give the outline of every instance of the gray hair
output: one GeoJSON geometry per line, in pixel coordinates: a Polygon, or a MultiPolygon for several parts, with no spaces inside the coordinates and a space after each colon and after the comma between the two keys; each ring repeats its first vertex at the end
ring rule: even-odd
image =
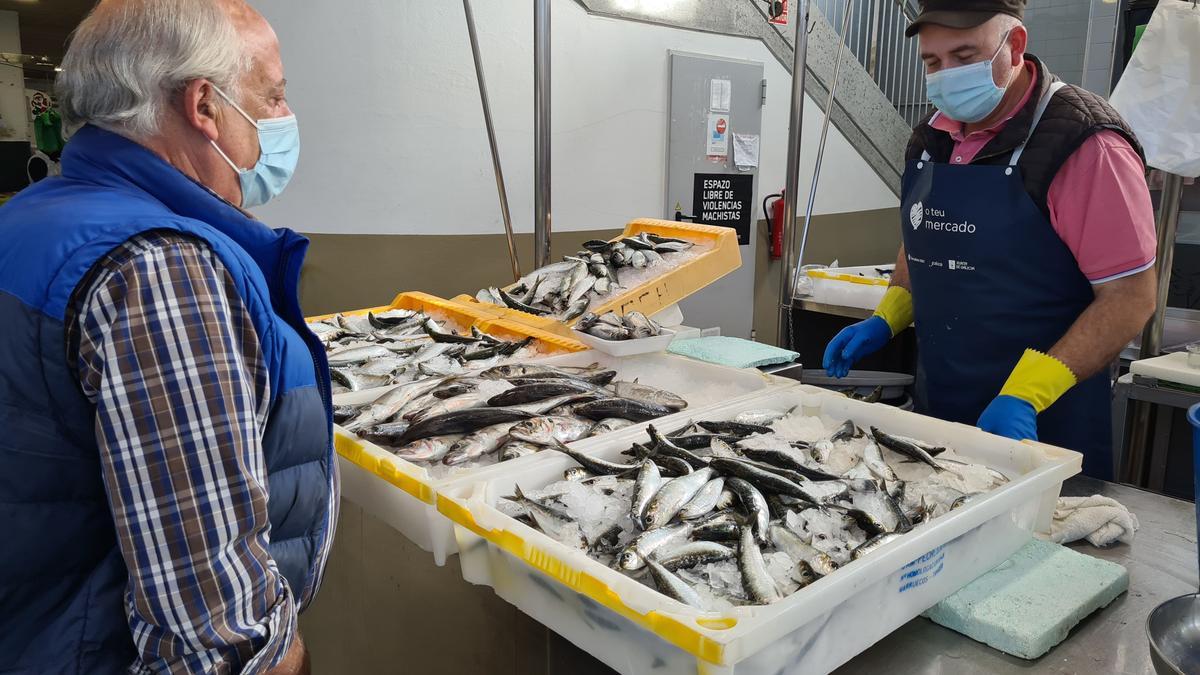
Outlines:
{"type": "Polygon", "coordinates": [[[208,79],[236,100],[240,77],[251,65],[245,43],[229,15],[215,0],[124,0],[99,4],[74,31],[56,86],[60,109],[68,126],[72,128],[88,123],[138,139],[157,134],[164,106],[193,79],[208,79]]]}

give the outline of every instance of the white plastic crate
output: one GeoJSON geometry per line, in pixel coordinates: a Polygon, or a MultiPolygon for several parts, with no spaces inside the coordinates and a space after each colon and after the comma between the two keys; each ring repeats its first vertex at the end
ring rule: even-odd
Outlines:
{"type": "Polygon", "coordinates": [[[895,265],[888,265],[813,269],[805,271],[806,281],[809,288],[809,297],[815,302],[832,305],[872,310],[876,308],[886,292],[890,279],[880,274],[876,269],[891,268],[895,265]]]}
{"type": "MultiPolygon", "coordinates": [[[[342,494],[368,512],[392,526],[421,548],[432,553],[438,566],[444,564],[446,557],[455,553],[457,547],[451,523],[435,509],[436,494],[445,486],[459,482],[485,479],[497,470],[526,466],[539,455],[528,456],[439,478],[426,468],[402,459],[383,448],[359,438],[339,427],[335,427],[336,444],[342,470],[342,494]]],[[[714,405],[764,388],[792,386],[795,381],[766,375],[756,370],[734,369],[663,353],[615,357],[593,351],[587,351],[539,359],[536,363],[562,366],[599,364],[618,372],[618,380],[636,380],[675,392],[689,402],[689,407],[680,413],[660,419],[659,423],[669,423],[671,419],[687,417],[714,405]]],[[[373,401],[385,390],[342,394],[334,399],[337,404],[359,404],[373,401]]],[[[647,422],[627,429],[644,429],[647,422]]]]}
{"type": "MultiPolygon", "coordinates": [[[[544,453],[519,471],[498,471],[485,481],[448,486],[438,497],[438,509],[454,520],[464,579],[493,587],[496,593],[619,672],[761,674],[829,672],[1013,554],[1038,530],[1047,529],[1063,481],[1080,470],[1081,454],[1045,445],[1000,438],[963,425],[949,423],[801,385],[746,396],[704,414],[708,419],[728,419],[743,411],[765,407],[786,408],[799,404],[807,414],[821,413],[954,447],[958,453],[1008,474],[1011,482],[932,522],[917,526],[912,532],[771,606],[739,607],[727,613],[706,612],[683,605],[501,513],[494,505],[499,497],[512,494],[515,484],[532,491],[560,479],[564,470],[575,465],[568,457],[544,453]]],[[[638,434],[626,429],[579,446],[591,454],[616,461],[638,434]]],[[[661,424],[669,432],[680,424],[661,424]]]]}

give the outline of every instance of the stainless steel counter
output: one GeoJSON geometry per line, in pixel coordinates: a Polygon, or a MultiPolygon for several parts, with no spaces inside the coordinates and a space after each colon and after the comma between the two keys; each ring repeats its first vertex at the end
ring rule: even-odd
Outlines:
{"type": "Polygon", "coordinates": [[[1153,674],[1144,627],[1149,612],[1164,600],[1196,590],[1198,582],[1195,513],[1193,504],[1128,487],[1076,476],[1064,486],[1063,496],[1106,495],[1124,504],[1139,518],[1140,526],[1134,544],[1098,549],[1085,542],[1071,546],[1080,552],[1124,565],[1130,572],[1130,590],[1075,628],[1067,639],[1038,660],[1028,661],[1007,655],[922,618],[914,619],[839,669],[836,673],[900,673],[918,675],[991,675],[1011,673],[1057,673],[1153,674]]]}

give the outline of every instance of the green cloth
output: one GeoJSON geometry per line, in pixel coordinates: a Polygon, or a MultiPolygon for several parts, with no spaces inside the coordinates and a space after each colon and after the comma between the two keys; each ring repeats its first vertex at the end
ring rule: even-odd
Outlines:
{"type": "Polygon", "coordinates": [[[1144,24],[1135,27],[1134,35],[1133,44],[1131,51],[1135,50],[1143,35],[1145,31],[1148,24],[1144,24]]]}
{"type": "Polygon", "coordinates": [[[62,137],[61,126],[61,118],[57,110],[51,109],[42,113],[34,118],[35,144],[40,151],[49,155],[59,152],[63,149],[65,143],[62,137]]]}
{"type": "Polygon", "coordinates": [[[676,340],[668,347],[668,352],[702,361],[738,368],[750,368],[791,362],[800,357],[798,353],[769,345],[733,337],[719,336],[711,336],[685,340],[676,340]]]}

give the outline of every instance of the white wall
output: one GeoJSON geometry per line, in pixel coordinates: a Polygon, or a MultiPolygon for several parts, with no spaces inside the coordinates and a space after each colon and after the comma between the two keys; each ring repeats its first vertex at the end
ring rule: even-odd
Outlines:
{"type": "MultiPolygon", "coordinates": [[[[282,43],[290,103],[299,117],[303,140],[300,169],[284,197],[259,211],[266,222],[313,233],[376,233],[415,234],[500,233],[502,228],[461,3],[451,1],[371,0],[349,3],[315,0],[301,10],[293,0],[251,0],[273,24],[282,43]]],[[[669,48],[764,62],[769,93],[763,116],[760,185],[765,195],[778,190],[784,181],[790,78],[761,42],[591,16],[571,0],[557,0],[552,15],[553,220],[556,230],[613,229],[638,216],[661,217],[665,178],[669,48]]],[[[474,0],[475,12],[514,222],[519,231],[533,230],[532,3],[509,0],[474,0]]],[[[836,130],[830,129],[817,211],[831,213],[897,206],[897,199],[836,130]]],[[[805,110],[802,186],[808,186],[822,116],[811,100],[805,110]]]]}
{"type": "MultiPolygon", "coordinates": [[[[11,133],[0,135],[0,141],[29,140],[31,131],[25,92],[24,72],[22,67],[6,65],[0,67],[0,114],[11,133]]],[[[22,54],[17,11],[0,11],[0,52],[14,54],[22,54]]]]}

